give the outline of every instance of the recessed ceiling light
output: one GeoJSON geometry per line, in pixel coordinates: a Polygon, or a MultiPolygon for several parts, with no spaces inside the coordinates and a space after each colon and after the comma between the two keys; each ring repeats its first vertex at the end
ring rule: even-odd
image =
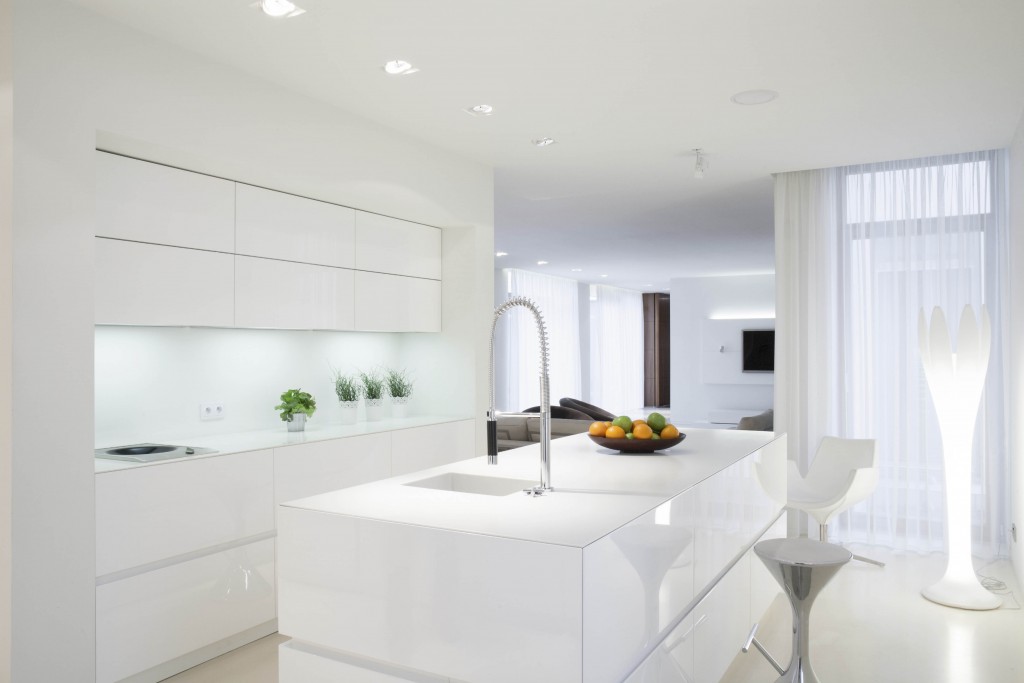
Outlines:
{"type": "Polygon", "coordinates": [[[532,140],[532,144],[538,147],[544,147],[549,146],[555,143],[556,141],[549,137],[545,137],[541,138],[532,140]]]}
{"type": "Polygon", "coordinates": [[[493,106],[486,104],[479,104],[466,109],[467,113],[477,116],[490,116],[493,112],[493,106]]]}
{"type": "Polygon", "coordinates": [[[757,105],[767,103],[774,100],[778,97],[778,93],[774,91],[760,89],[762,90],[753,90],[745,91],[735,94],[730,98],[732,102],[742,105],[757,105]]]}
{"type": "Polygon", "coordinates": [[[607,278],[609,276],[606,274],[601,274],[602,279],[603,278],[607,278]]]}
{"type": "Polygon", "coordinates": [[[383,69],[390,75],[408,75],[419,72],[419,69],[414,67],[411,63],[403,60],[392,60],[385,63],[383,69]]]}
{"type": "Polygon", "coordinates": [[[305,13],[304,9],[299,8],[293,3],[288,0],[259,0],[254,6],[258,7],[267,15],[273,18],[291,18],[305,13]]]}
{"type": "Polygon", "coordinates": [[[580,268],[575,268],[571,269],[571,272],[582,272],[582,269],[580,268]]]}
{"type": "Polygon", "coordinates": [[[503,257],[508,255],[508,253],[507,252],[499,251],[494,255],[497,257],[503,257]]]}
{"type": "Polygon", "coordinates": [[[538,266],[546,265],[550,262],[544,260],[540,260],[536,262],[538,266]]]}

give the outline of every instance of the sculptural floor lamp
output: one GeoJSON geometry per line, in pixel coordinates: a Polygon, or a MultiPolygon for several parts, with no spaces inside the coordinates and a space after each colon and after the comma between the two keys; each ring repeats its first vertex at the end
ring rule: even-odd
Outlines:
{"type": "Polygon", "coordinates": [[[974,428],[984,386],[990,351],[991,327],[986,308],[981,306],[980,320],[976,320],[972,306],[966,306],[961,316],[957,333],[957,347],[954,353],[945,315],[939,307],[933,309],[929,325],[922,310],[919,314],[919,345],[926,377],[936,410],[942,436],[946,497],[947,568],[944,575],[938,582],[921,591],[924,597],[934,602],[958,608],[978,610],[994,609],[1001,605],[1001,599],[984,588],[977,579],[971,559],[971,468],[974,428]]]}

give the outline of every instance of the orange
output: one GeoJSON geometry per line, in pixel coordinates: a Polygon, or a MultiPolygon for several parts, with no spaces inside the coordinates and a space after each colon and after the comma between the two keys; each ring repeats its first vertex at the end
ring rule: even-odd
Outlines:
{"type": "Polygon", "coordinates": [[[652,428],[644,422],[637,423],[634,423],[633,433],[636,439],[650,439],[653,434],[652,428]]]}
{"type": "Polygon", "coordinates": [[[670,439],[679,437],[679,431],[673,424],[667,424],[661,431],[659,436],[663,439],[670,439]]]}
{"type": "Polygon", "coordinates": [[[595,422],[590,425],[588,432],[591,436],[604,437],[608,426],[603,422],[595,422]]]}
{"type": "Polygon", "coordinates": [[[607,427],[608,427],[612,426],[612,422],[610,421],[606,421],[602,423],[607,427]]]}
{"type": "Polygon", "coordinates": [[[632,425],[635,433],[635,427],[642,424],[645,425],[647,424],[646,420],[642,419],[637,419],[632,421],[632,425]]]}
{"type": "Polygon", "coordinates": [[[625,438],[626,435],[625,430],[618,426],[614,425],[607,428],[605,435],[606,438],[625,438]]]}

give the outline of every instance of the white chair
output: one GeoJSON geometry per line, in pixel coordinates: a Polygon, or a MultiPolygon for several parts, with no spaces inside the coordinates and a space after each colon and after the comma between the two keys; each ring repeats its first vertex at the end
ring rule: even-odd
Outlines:
{"type": "MultiPolygon", "coordinates": [[[[788,487],[788,507],[806,512],[818,521],[820,542],[828,542],[828,521],[835,515],[866,498],[874,492],[879,478],[876,443],[874,439],[847,439],[824,436],[806,475],[802,476],[795,462],[789,460],[788,487]]],[[[855,555],[854,559],[884,567],[883,562],[855,555]]]]}

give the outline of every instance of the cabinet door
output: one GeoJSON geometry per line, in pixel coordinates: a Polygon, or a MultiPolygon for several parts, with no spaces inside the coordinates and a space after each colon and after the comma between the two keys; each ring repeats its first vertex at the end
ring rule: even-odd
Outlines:
{"type": "Polygon", "coordinates": [[[101,683],[118,681],[161,665],[161,670],[145,679],[159,680],[208,658],[276,631],[276,610],[274,540],[269,539],[160,568],[96,587],[96,679],[101,683]],[[171,660],[195,653],[188,661],[180,664],[171,660]]]}
{"type": "Polygon", "coordinates": [[[103,152],[96,152],[96,235],[121,239],[225,252],[234,251],[234,182],[103,152]]]}
{"type": "Polygon", "coordinates": [[[354,267],[355,210],[349,208],[243,184],[237,184],[236,225],[236,254],[347,268],[354,267]]]}
{"type": "Polygon", "coordinates": [[[231,327],[234,323],[233,290],[233,255],[222,253],[101,238],[96,238],[96,324],[231,327]]]}
{"type": "Polygon", "coordinates": [[[471,458],[478,454],[474,452],[475,424],[473,420],[461,421],[397,430],[392,433],[391,461],[393,476],[417,471],[471,458]]]}
{"type": "Polygon", "coordinates": [[[441,280],[441,229],[370,213],[359,211],[356,215],[356,268],[361,270],[441,280]]]}
{"type": "Polygon", "coordinates": [[[353,330],[353,270],[269,259],[235,256],[235,322],[237,327],[248,328],[309,329],[318,330],[353,330]]]}
{"type": "Polygon", "coordinates": [[[280,503],[391,477],[390,457],[391,449],[391,436],[388,432],[354,437],[301,444],[274,449],[275,473],[275,503],[280,503]]]}
{"type": "Polygon", "coordinates": [[[691,612],[695,625],[693,632],[693,651],[694,683],[717,683],[740,652],[750,628],[749,618],[750,602],[750,554],[748,551],[715,586],[711,592],[691,612]]]}
{"type": "Polygon", "coordinates": [[[96,474],[96,573],[98,577],[272,531],[274,527],[273,506],[273,457],[271,449],[220,456],[204,457],[96,474]]]}
{"type": "Polygon", "coordinates": [[[355,329],[365,331],[406,332],[435,332],[441,330],[441,285],[440,281],[376,273],[355,271],[355,329]]]}

